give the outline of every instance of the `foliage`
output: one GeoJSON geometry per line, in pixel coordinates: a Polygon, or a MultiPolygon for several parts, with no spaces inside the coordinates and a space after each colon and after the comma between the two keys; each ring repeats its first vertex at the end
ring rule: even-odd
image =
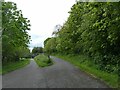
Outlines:
{"type": "Polygon", "coordinates": [[[34,47],[32,51],[33,54],[36,54],[43,53],[43,48],[41,47],[34,47]]]}
{"type": "Polygon", "coordinates": [[[15,3],[11,2],[2,2],[2,20],[3,18],[2,23],[2,59],[3,63],[6,62],[13,61],[17,60],[17,61],[22,57],[26,57],[26,55],[27,54],[30,54],[30,50],[28,48],[28,44],[30,39],[30,35],[29,37],[27,30],[30,30],[29,26],[31,25],[29,23],[30,21],[23,17],[22,12],[21,10],[17,10],[17,5],[15,3]],[[23,53],[27,53],[25,54],[23,53]]]}
{"type": "Polygon", "coordinates": [[[44,42],[44,46],[46,46],[47,41],[52,38],[47,38],[44,42]]]}
{"type": "Polygon", "coordinates": [[[56,42],[56,38],[54,37],[52,38],[48,38],[45,40],[46,42],[44,49],[44,53],[45,52],[48,54],[56,52],[56,47],[57,43],[56,42]]]}
{"type": "Polygon", "coordinates": [[[102,70],[106,71],[110,73],[111,72],[118,73],[118,65],[120,61],[120,37],[120,13],[120,2],[114,2],[116,3],[110,2],[78,2],[80,1],[76,2],[72,7],[70,12],[69,10],[69,14],[70,14],[67,20],[61,28],[57,34],[57,36],[52,38],[48,40],[46,46],[45,44],[45,48],[46,52],[55,53],[55,52],[59,53],[68,54],[73,54],[77,55],[79,54],[83,54],[87,56],[91,57],[93,62],[98,65],[99,69],[102,70]]]}
{"type": "Polygon", "coordinates": [[[47,59],[49,58],[43,54],[40,54],[33,59],[35,60],[39,67],[44,67],[52,65],[53,63],[51,59],[47,59]]]}

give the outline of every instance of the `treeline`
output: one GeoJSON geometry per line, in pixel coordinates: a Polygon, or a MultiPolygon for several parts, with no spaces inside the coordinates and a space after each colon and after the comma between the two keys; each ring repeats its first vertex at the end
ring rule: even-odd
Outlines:
{"type": "Polygon", "coordinates": [[[120,61],[120,2],[76,2],[76,4],[74,4],[69,12],[70,15],[69,16],[67,20],[59,31],[56,33],[55,37],[49,38],[45,40],[44,44],[45,46],[44,51],[47,53],[52,53],[71,54],[76,55],[83,54],[91,58],[92,61],[97,65],[100,70],[104,70],[108,72],[113,72],[118,73],[118,65],[120,61]]]}
{"type": "Polygon", "coordinates": [[[30,30],[30,23],[29,25],[30,21],[26,18],[24,18],[21,10],[17,10],[17,5],[15,3],[11,2],[2,2],[2,60],[3,64],[7,62],[19,61],[21,57],[22,58],[29,57],[30,55],[30,51],[28,47],[29,42],[30,38],[30,36],[29,36],[27,31],[30,30]]]}
{"type": "Polygon", "coordinates": [[[43,48],[41,47],[34,47],[32,50],[32,58],[33,58],[38,55],[43,53],[43,48]]]}

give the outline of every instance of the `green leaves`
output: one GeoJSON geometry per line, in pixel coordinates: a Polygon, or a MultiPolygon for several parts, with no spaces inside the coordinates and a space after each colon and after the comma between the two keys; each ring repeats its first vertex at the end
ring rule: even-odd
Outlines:
{"type": "Polygon", "coordinates": [[[43,53],[43,48],[41,47],[34,47],[32,51],[33,54],[38,54],[43,53]]]}
{"type": "Polygon", "coordinates": [[[30,24],[29,23],[30,21],[23,17],[22,12],[21,10],[17,10],[17,7],[15,3],[11,2],[2,2],[2,20],[3,18],[2,23],[2,42],[3,46],[2,44],[3,48],[2,46],[3,49],[2,54],[3,52],[2,56],[3,54],[3,62],[6,61],[8,61],[18,59],[21,57],[24,57],[23,53],[22,55],[23,52],[30,53],[29,48],[28,50],[28,45],[30,38],[30,37],[27,32],[27,30],[31,29],[29,28],[30,24]],[[26,52],[27,51],[29,52],[26,52]]]}
{"type": "Polygon", "coordinates": [[[60,30],[57,34],[57,37],[55,37],[49,40],[45,46],[45,50],[49,51],[52,53],[53,52],[51,47],[54,47],[55,51],[64,54],[78,54],[82,53],[91,57],[93,57],[92,58],[96,64],[98,64],[99,69],[105,70],[109,72],[117,72],[113,70],[118,70],[115,68],[119,68],[115,65],[117,65],[119,60],[117,59],[120,55],[120,12],[120,3],[104,2],[88,2],[78,2],[72,6],[71,11],[69,11],[69,15],[70,14],[67,20],[64,24],[60,30]],[[55,41],[52,40],[55,39],[55,41]],[[55,46],[54,44],[55,42],[55,46]]]}
{"type": "Polygon", "coordinates": [[[44,47],[44,51],[45,53],[50,54],[56,52],[56,44],[57,46],[56,38],[47,38],[45,41],[44,45],[45,45],[44,47]]]}

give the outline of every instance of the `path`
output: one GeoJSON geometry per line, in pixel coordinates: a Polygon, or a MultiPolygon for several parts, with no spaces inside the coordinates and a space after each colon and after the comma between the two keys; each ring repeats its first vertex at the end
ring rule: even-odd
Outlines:
{"type": "Polygon", "coordinates": [[[16,70],[10,73],[3,75],[3,88],[107,88],[107,86],[103,84],[103,83],[98,80],[91,77],[84,73],[74,66],[67,62],[57,58],[53,57],[54,65],[48,67],[40,68],[38,67],[33,59],[31,59],[31,63],[25,67],[18,70],[16,70]]]}

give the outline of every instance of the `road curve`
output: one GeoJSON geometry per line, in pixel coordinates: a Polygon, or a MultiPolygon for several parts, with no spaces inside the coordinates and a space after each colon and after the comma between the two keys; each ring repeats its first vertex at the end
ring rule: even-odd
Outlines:
{"type": "Polygon", "coordinates": [[[53,58],[54,64],[54,65],[48,67],[40,68],[38,67],[33,59],[31,59],[31,63],[25,67],[14,71],[9,73],[2,76],[2,83],[3,88],[108,88],[107,86],[100,81],[88,75],[81,71],[77,68],[69,63],[65,61],[55,57],[50,57],[53,58]]]}

